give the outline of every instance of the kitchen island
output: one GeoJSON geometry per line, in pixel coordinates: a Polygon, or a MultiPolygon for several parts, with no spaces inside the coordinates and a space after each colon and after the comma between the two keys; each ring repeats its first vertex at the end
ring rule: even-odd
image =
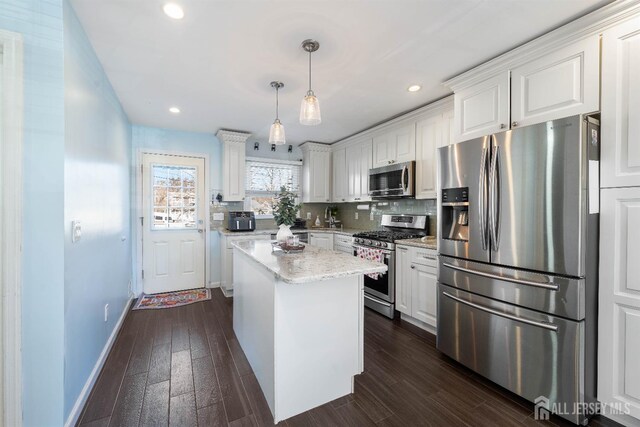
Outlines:
{"type": "Polygon", "coordinates": [[[247,240],[234,243],[234,271],[235,285],[233,307],[233,328],[240,344],[258,380],[276,423],[293,416],[353,392],[353,376],[363,371],[363,275],[386,272],[387,266],[337,252],[309,246],[301,253],[289,254],[273,252],[271,242],[263,240],[247,240]]]}

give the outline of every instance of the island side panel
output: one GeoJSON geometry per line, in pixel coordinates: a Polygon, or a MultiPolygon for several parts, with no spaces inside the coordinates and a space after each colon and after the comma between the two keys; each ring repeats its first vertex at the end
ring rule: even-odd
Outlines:
{"type": "Polygon", "coordinates": [[[233,328],[239,342],[248,360],[259,383],[272,414],[275,414],[274,359],[274,301],[275,279],[271,273],[246,254],[234,248],[234,267],[233,328]]]}
{"type": "Polygon", "coordinates": [[[360,373],[361,352],[360,329],[362,319],[361,274],[346,277],[296,285],[276,281],[275,309],[276,369],[275,385],[276,389],[276,422],[293,416],[353,392],[353,376],[360,373]]]}

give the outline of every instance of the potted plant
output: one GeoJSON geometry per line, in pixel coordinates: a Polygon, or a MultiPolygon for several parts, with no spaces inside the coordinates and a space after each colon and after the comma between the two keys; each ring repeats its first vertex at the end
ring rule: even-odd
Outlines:
{"type": "Polygon", "coordinates": [[[276,203],[273,207],[273,213],[276,223],[279,227],[279,230],[276,236],[277,241],[281,243],[286,241],[288,237],[293,235],[290,229],[291,226],[294,225],[297,213],[302,205],[295,202],[297,195],[287,190],[284,186],[280,188],[280,193],[276,195],[276,203]]]}

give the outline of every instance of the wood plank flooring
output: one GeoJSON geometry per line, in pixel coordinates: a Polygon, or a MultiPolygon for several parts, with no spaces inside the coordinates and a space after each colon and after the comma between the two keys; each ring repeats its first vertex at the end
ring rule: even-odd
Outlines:
{"type": "MultiPolygon", "coordinates": [[[[273,419],[256,378],[233,332],[232,323],[232,300],[224,297],[219,289],[214,289],[211,301],[163,310],[129,311],[113,348],[80,417],[79,425],[88,427],[109,426],[258,426],[273,425],[273,419]]],[[[439,353],[435,347],[435,337],[405,322],[389,320],[366,309],[365,316],[365,373],[356,377],[354,393],[279,423],[279,426],[470,426],[485,425],[518,426],[539,424],[533,419],[533,405],[497,386],[439,353]]],[[[617,425],[605,418],[595,418],[590,426],[617,425]]],[[[564,420],[553,417],[548,425],[570,426],[564,420]]]]}

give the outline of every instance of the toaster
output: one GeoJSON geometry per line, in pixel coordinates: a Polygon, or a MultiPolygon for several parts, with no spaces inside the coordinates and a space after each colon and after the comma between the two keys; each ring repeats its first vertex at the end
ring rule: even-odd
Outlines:
{"type": "Polygon", "coordinates": [[[230,231],[254,231],[256,222],[254,212],[246,211],[229,211],[228,214],[228,220],[227,229],[230,231]]]}

